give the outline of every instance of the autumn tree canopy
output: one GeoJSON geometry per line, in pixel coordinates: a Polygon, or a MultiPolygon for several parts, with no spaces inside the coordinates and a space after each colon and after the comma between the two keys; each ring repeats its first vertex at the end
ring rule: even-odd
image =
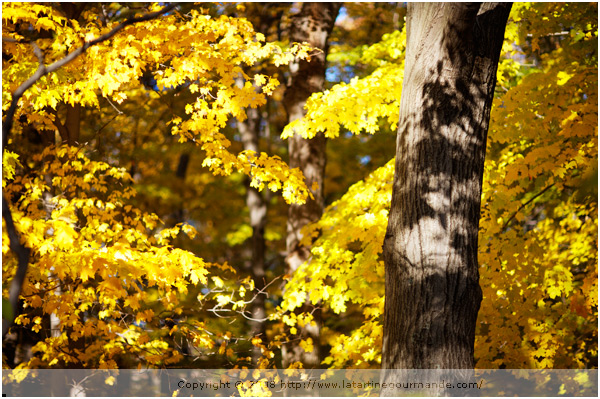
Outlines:
{"type": "MultiPolygon", "coordinates": [[[[399,126],[404,77],[414,70],[405,65],[406,44],[418,39],[405,23],[406,9],[401,3],[342,3],[332,14],[325,45],[304,38],[297,30],[305,9],[302,3],[189,3],[173,6],[145,3],[2,3],[3,210],[3,368],[126,368],[147,367],[208,368],[282,368],[282,347],[317,355],[321,368],[381,368],[385,298],[384,244],[392,200],[396,132],[399,126]],[[290,104],[302,77],[317,73],[312,68],[322,68],[323,83],[293,112],[290,104]],[[318,201],[326,207],[309,224],[288,228],[291,211],[318,201]],[[304,157],[318,165],[327,160],[322,178],[307,185],[301,166],[293,161],[304,157]],[[286,238],[293,233],[306,256],[293,269],[286,265],[286,238]],[[309,149],[321,140],[320,152],[296,153],[289,139],[309,149]],[[22,285],[11,303],[11,282],[19,280],[18,270],[25,271],[22,285]],[[17,91],[33,77],[27,91],[17,91]],[[306,332],[318,324],[317,334],[306,332]]],[[[597,368],[597,117],[597,3],[516,3],[511,8],[499,56],[495,90],[489,93],[491,109],[482,175],[479,226],[474,232],[482,297],[475,327],[474,365],[478,368],[597,368]]],[[[418,105],[434,107],[439,98],[433,98],[418,105]]]]}

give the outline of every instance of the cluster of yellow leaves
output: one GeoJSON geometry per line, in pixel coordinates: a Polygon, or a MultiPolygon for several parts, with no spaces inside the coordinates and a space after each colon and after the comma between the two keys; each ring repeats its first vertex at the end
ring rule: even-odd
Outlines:
{"type": "MultiPolygon", "coordinates": [[[[499,236],[492,237],[480,247],[481,281],[484,297],[480,314],[476,346],[478,368],[585,368],[597,353],[597,220],[596,203],[585,206],[568,200],[560,204],[530,231],[510,230],[499,236]]],[[[488,218],[482,225],[481,237],[486,237],[488,226],[495,227],[496,223],[488,218]]]]}
{"type": "MultiPolygon", "coordinates": [[[[32,251],[28,272],[22,292],[24,310],[14,322],[37,332],[49,330],[48,315],[57,319],[53,330],[33,348],[34,356],[26,366],[31,367],[75,364],[85,367],[116,368],[115,359],[124,354],[136,355],[140,362],[152,365],[172,364],[181,360],[181,354],[164,338],[170,333],[169,329],[148,329],[144,326],[160,326],[160,321],[168,317],[175,318],[183,312],[181,301],[191,286],[208,285],[209,266],[193,254],[170,246],[167,242],[181,231],[193,236],[195,232],[192,226],[180,225],[170,229],[161,229],[157,216],[143,213],[125,202],[134,194],[128,173],[105,163],[91,161],[77,148],[64,146],[58,148],[50,147],[34,157],[30,163],[40,165],[40,175],[18,175],[6,184],[5,193],[9,198],[19,198],[12,210],[16,226],[24,242],[32,251]],[[46,185],[49,179],[52,183],[52,189],[46,185]],[[161,309],[160,319],[156,309],[161,309]]],[[[7,288],[16,268],[17,259],[8,249],[8,237],[3,237],[3,286],[7,288]]],[[[183,332],[199,348],[210,348],[214,345],[200,323],[183,332]]]]}
{"type": "MultiPolygon", "coordinates": [[[[284,300],[280,307],[283,322],[289,327],[289,333],[293,336],[298,332],[296,326],[302,327],[309,314],[294,315],[293,311],[304,304],[306,297],[315,305],[320,301],[325,310],[340,314],[357,314],[365,321],[347,335],[323,327],[320,338],[331,346],[330,354],[323,362],[335,368],[343,368],[350,364],[354,367],[368,367],[381,362],[381,346],[384,285],[384,269],[381,255],[391,197],[391,183],[393,179],[394,164],[391,160],[387,165],[377,170],[364,180],[352,186],[344,196],[327,208],[320,221],[306,227],[304,235],[305,244],[312,245],[312,260],[296,271],[286,286],[284,300]]],[[[341,83],[322,93],[315,93],[307,100],[305,117],[286,126],[282,134],[283,139],[298,132],[308,139],[323,131],[330,138],[338,137],[342,128],[354,134],[364,132],[372,134],[378,131],[383,119],[392,131],[397,126],[404,68],[404,56],[406,33],[405,29],[384,35],[381,42],[361,48],[354,61],[373,66],[375,71],[363,78],[355,77],[348,84],[341,83]]]]}
{"type": "MultiPolygon", "coordinates": [[[[121,104],[128,96],[128,92],[142,85],[141,80],[144,75],[153,77],[156,91],[185,86],[191,93],[198,93],[196,100],[186,106],[187,120],[178,117],[173,120],[172,133],[179,135],[181,141],[193,140],[206,154],[205,165],[218,174],[228,175],[234,171],[245,173],[252,177],[254,186],[261,189],[266,185],[272,190],[282,190],[286,202],[304,203],[309,194],[299,170],[291,170],[281,159],[263,154],[232,154],[228,149],[230,143],[221,132],[230,117],[245,120],[245,108],[261,106],[279,83],[276,79],[261,74],[251,80],[243,71],[243,66],[271,58],[272,63],[279,65],[295,59],[308,57],[308,46],[295,44],[286,50],[272,43],[264,43],[264,36],[254,32],[252,25],[244,19],[223,16],[213,18],[193,10],[184,16],[176,13],[143,23],[128,26],[111,40],[92,47],[85,54],[58,71],[41,79],[23,96],[17,116],[26,115],[30,122],[53,130],[54,113],[59,103],[98,107],[99,95],[121,104]],[[239,87],[235,80],[241,76],[247,82],[239,87]]],[[[53,7],[20,3],[8,3],[3,6],[3,35],[18,40],[23,40],[14,29],[16,23],[30,23],[38,31],[42,29],[53,32],[55,38],[38,40],[37,44],[45,54],[47,62],[55,61],[74,49],[114,27],[110,22],[105,28],[92,12],[85,26],[64,18],[53,7]]],[[[11,93],[37,69],[38,62],[28,42],[8,43],[7,49],[13,57],[8,65],[3,65],[3,110],[10,104],[11,93]]]]}
{"type": "MultiPolygon", "coordinates": [[[[498,73],[498,87],[505,92],[495,101],[490,128],[489,146],[485,169],[479,240],[481,282],[484,298],[479,315],[475,356],[479,368],[588,368],[597,354],[597,199],[586,191],[585,182],[597,166],[597,56],[585,58],[582,54],[596,54],[597,28],[595,24],[581,37],[575,32],[568,43],[541,57],[542,66],[524,74],[518,60],[518,37],[526,37],[518,21],[537,18],[538,12],[550,16],[553,24],[562,18],[579,19],[582,11],[596,8],[587,5],[528,4],[514,8],[510,18],[516,23],[507,28],[508,43],[498,73]]],[[[302,304],[307,295],[315,305],[321,298],[324,311],[355,316],[362,310],[362,323],[346,334],[324,328],[322,339],[332,347],[324,363],[336,367],[370,367],[380,363],[381,323],[384,295],[384,278],[381,254],[392,190],[393,166],[390,162],[356,185],[326,210],[321,220],[305,229],[307,241],[314,240],[311,260],[299,268],[286,287],[282,320],[292,327],[297,321],[290,312],[302,304]]],[[[309,106],[309,116],[302,126],[309,138],[318,127],[311,125],[317,111],[309,106]]],[[[363,108],[355,105],[354,112],[361,116],[363,108]]],[[[376,86],[373,92],[393,89],[376,86]]],[[[328,125],[327,129],[339,130],[339,126],[328,125]]],[[[358,87],[358,79],[350,84],[358,87]]],[[[544,35],[546,30],[532,34],[544,35]]]]}
{"type": "MultiPolygon", "coordinates": [[[[3,86],[2,91],[4,111],[10,104],[12,94],[20,84],[30,77],[37,68],[39,63],[28,40],[14,29],[17,24],[30,25],[37,31],[51,31],[59,40],[48,38],[36,40],[36,43],[44,55],[44,63],[49,64],[60,59],[83,44],[94,24],[80,27],[77,21],[67,19],[50,6],[39,4],[6,3],[2,5],[3,35],[18,42],[4,42],[3,51],[14,56],[9,62],[3,63],[3,86]]],[[[65,68],[42,78],[24,96],[20,103],[20,110],[17,117],[21,114],[37,114],[29,121],[50,127],[54,118],[45,107],[55,109],[60,101],[71,104],[78,103],[84,105],[97,106],[98,100],[94,91],[98,86],[86,79],[81,79],[90,69],[85,63],[86,57],[79,57],[65,68]]]]}
{"type": "Polygon", "coordinates": [[[383,313],[384,281],[384,265],[381,257],[383,240],[387,226],[388,211],[391,200],[391,188],[394,172],[394,162],[390,161],[387,165],[376,170],[364,180],[353,185],[343,197],[329,206],[320,220],[308,226],[303,237],[308,242],[316,238],[312,246],[312,260],[296,271],[287,285],[284,300],[280,307],[284,314],[282,319],[290,328],[293,335],[296,325],[302,326],[300,320],[307,315],[296,315],[292,312],[303,305],[306,297],[315,305],[320,301],[325,310],[338,314],[357,314],[364,319],[362,325],[349,334],[341,334],[325,329],[322,333],[323,338],[332,347],[330,356],[325,359],[325,363],[340,369],[349,363],[356,367],[363,367],[380,362],[380,352],[382,329],[381,318],[383,313]]]}
{"type": "Polygon", "coordinates": [[[282,133],[282,138],[286,138],[298,133],[308,139],[323,131],[326,137],[334,138],[339,136],[340,129],[344,128],[354,134],[365,132],[371,134],[378,132],[380,120],[384,119],[389,125],[392,130],[396,128],[399,117],[399,108],[404,70],[404,56],[406,33],[404,29],[390,34],[386,34],[381,42],[365,49],[360,59],[362,63],[378,66],[373,73],[363,78],[355,77],[347,84],[342,82],[323,92],[313,94],[307,101],[306,107],[307,113],[305,117],[287,125],[282,133]]]}
{"type": "Polygon", "coordinates": [[[545,5],[535,4],[518,7],[514,17],[519,20],[536,21],[545,19],[548,25],[533,23],[533,47],[541,36],[561,30],[558,22],[574,26],[563,46],[541,56],[541,65],[523,77],[501,97],[497,99],[492,115],[488,159],[485,169],[479,242],[480,246],[481,281],[484,297],[480,313],[475,355],[481,368],[586,368],[597,353],[597,200],[585,183],[597,170],[597,103],[597,57],[583,57],[597,48],[597,20],[589,19],[593,25],[580,27],[581,16],[587,13],[595,15],[595,7],[588,4],[572,5],[554,3],[545,5]],[[578,29],[589,30],[579,38],[578,29]]]}
{"type": "Polygon", "coordinates": [[[20,166],[19,159],[18,161],[19,155],[10,151],[6,150],[3,152],[2,163],[2,174],[3,178],[2,183],[2,187],[6,186],[7,182],[13,179],[15,175],[17,166],[20,166]]]}

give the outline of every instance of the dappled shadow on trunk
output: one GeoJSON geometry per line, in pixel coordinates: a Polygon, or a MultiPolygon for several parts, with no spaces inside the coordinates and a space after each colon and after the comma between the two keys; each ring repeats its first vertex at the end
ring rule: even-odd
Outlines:
{"type": "Polygon", "coordinates": [[[390,217],[384,247],[386,270],[386,298],[384,324],[383,369],[439,368],[452,369],[472,368],[475,325],[481,300],[477,256],[477,244],[482,180],[489,116],[495,84],[495,74],[505,26],[510,6],[502,5],[445,4],[413,4],[409,9],[406,66],[398,132],[396,168],[390,217]]]}

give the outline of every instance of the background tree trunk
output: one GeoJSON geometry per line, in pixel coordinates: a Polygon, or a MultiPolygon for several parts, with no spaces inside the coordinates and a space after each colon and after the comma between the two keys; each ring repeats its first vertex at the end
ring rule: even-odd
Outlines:
{"type": "Polygon", "coordinates": [[[65,121],[64,125],[61,121],[58,111],[53,111],[55,118],[54,123],[59,132],[63,143],[72,146],[77,145],[79,141],[81,120],[81,104],[76,104],[74,105],[66,104],[65,121]]]}
{"type": "MultiPolygon", "coordinates": [[[[303,3],[301,11],[292,17],[292,24],[290,30],[290,42],[307,42],[323,51],[312,55],[310,61],[300,61],[290,65],[291,74],[284,97],[284,105],[288,114],[288,123],[301,118],[305,115],[304,107],[310,95],[323,90],[325,81],[326,59],[328,48],[327,41],[342,3],[303,3]]],[[[291,168],[300,168],[306,178],[306,182],[314,197],[314,200],[308,199],[305,205],[290,205],[288,216],[286,247],[287,251],[286,264],[287,274],[291,274],[310,257],[310,249],[300,245],[302,227],[321,218],[324,207],[324,197],[323,188],[326,158],[326,140],[322,133],[309,140],[303,138],[297,133],[288,140],[289,164],[291,168]]],[[[294,362],[301,361],[306,369],[320,366],[319,341],[319,327],[317,319],[317,325],[308,325],[299,331],[301,339],[312,338],[314,345],[313,352],[307,353],[294,342],[294,344],[284,345],[282,353],[284,367],[294,362]]]]}
{"type": "Polygon", "coordinates": [[[173,214],[173,225],[176,225],[185,222],[186,218],[186,211],[184,195],[185,187],[185,181],[191,156],[189,152],[184,152],[180,155],[175,174],[178,183],[175,188],[180,198],[180,202],[176,208],[173,214]]]}
{"type": "MultiPolygon", "coordinates": [[[[267,202],[262,193],[255,188],[250,186],[250,181],[248,180],[246,195],[246,204],[248,209],[252,234],[251,243],[252,255],[250,267],[250,272],[255,284],[255,289],[260,292],[265,288],[265,254],[266,250],[265,229],[267,222],[267,202]]],[[[246,111],[247,119],[243,121],[237,121],[242,140],[244,149],[260,153],[259,148],[260,125],[261,119],[259,110],[255,108],[250,108],[246,111]]],[[[253,300],[250,306],[251,316],[250,324],[251,336],[265,339],[266,324],[265,295],[260,293],[253,300]]],[[[261,355],[260,347],[253,346],[252,359],[254,366],[261,355]]]]}
{"type": "MultiPolygon", "coordinates": [[[[249,321],[250,333],[252,337],[258,337],[265,341],[266,337],[267,319],[265,305],[266,293],[261,293],[267,285],[266,278],[266,253],[267,249],[265,235],[265,231],[268,221],[267,217],[269,197],[269,192],[261,192],[254,187],[250,186],[250,179],[247,179],[246,190],[246,204],[248,209],[250,224],[252,228],[250,273],[255,284],[255,290],[260,293],[255,297],[250,305],[251,316],[249,321]]],[[[244,149],[260,154],[260,146],[261,124],[265,122],[264,132],[268,133],[269,125],[268,108],[268,102],[261,113],[261,109],[253,108],[246,109],[247,119],[237,122],[244,149]]],[[[257,30],[268,38],[273,25],[279,26],[284,11],[284,7],[277,7],[272,3],[255,3],[250,10],[249,16],[257,30]]],[[[260,346],[252,346],[252,363],[255,367],[262,354],[260,346]]],[[[240,75],[237,81],[241,88],[246,83],[240,75]]],[[[251,76],[258,71],[249,69],[244,71],[251,76]]]]}
{"type": "Polygon", "coordinates": [[[383,353],[383,369],[468,369],[474,367],[474,343],[476,320],[482,296],[479,281],[477,253],[482,181],[489,117],[494,93],[498,60],[510,7],[510,3],[410,3],[408,7],[406,65],[400,112],[392,202],[384,249],[386,280],[383,353]]]}

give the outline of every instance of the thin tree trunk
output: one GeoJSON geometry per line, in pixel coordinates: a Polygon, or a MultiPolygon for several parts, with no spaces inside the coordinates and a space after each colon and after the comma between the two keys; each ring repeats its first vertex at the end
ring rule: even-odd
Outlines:
{"type": "MultiPolygon", "coordinates": [[[[267,212],[269,197],[269,191],[261,192],[251,186],[247,180],[246,203],[249,214],[250,224],[252,228],[250,273],[255,285],[255,290],[259,292],[254,298],[250,306],[250,318],[249,323],[251,336],[265,339],[266,325],[265,294],[261,293],[266,287],[266,248],[265,230],[267,223],[267,212]]],[[[255,151],[258,155],[260,152],[259,143],[262,121],[266,122],[265,129],[268,133],[269,128],[268,111],[268,105],[262,114],[257,108],[250,108],[246,109],[247,119],[238,122],[238,128],[241,135],[244,150],[255,151]]],[[[257,3],[251,9],[257,19],[256,30],[268,38],[270,29],[276,21],[278,26],[284,11],[282,7],[273,12],[274,3],[257,3]]],[[[253,346],[252,353],[252,363],[255,367],[262,354],[261,349],[257,346],[253,346]]],[[[241,75],[237,81],[238,85],[243,86],[245,82],[241,75]]],[[[246,70],[245,72],[252,75],[253,70],[246,70]]]]}
{"type": "Polygon", "coordinates": [[[65,126],[67,128],[69,136],[68,137],[68,144],[72,146],[77,144],[79,142],[81,119],[81,105],[79,104],[72,105],[67,105],[66,119],[65,126]]]}
{"type": "MultiPolygon", "coordinates": [[[[300,61],[290,66],[291,74],[284,97],[284,105],[287,111],[289,122],[302,118],[305,114],[304,106],[310,95],[323,90],[325,81],[326,59],[328,47],[327,41],[340,8],[341,3],[303,3],[300,13],[293,17],[290,35],[292,42],[307,42],[323,51],[312,56],[310,61],[300,61]]],[[[288,255],[286,259],[287,274],[292,274],[303,263],[309,259],[310,249],[299,244],[302,238],[301,230],[306,224],[316,221],[321,217],[324,207],[324,197],[323,188],[326,158],[326,140],[322,133],[309,140],[303,138],[297,133],[290,138],[288,143],[290,168],[300,168],[305,177],[307,185],[314,196],[314,200],[309,199],[305,205],[291,205],[288,214],[287,237],[286,243],[288,255]]],[[[312,338],[314,345],[314,351],[308,354],[295,343],[283,346],[283,367],[300,360],[306,368],[318,367],[320,363],[319,338],[320,329],[317,315],[317,325],[308,325],[299,332],[302,339],[312,338]]]]}
{"type": "MultiPolygon", "coordinates": [[[[266,245],[264,233],[267,222],[267,204],[262,193],[248,183],[246,194],[246,202],[249,213],[250,223],[253,231],[251,241],[252,256],[250,267],[250,272],[255,284],[255,289],[260,292],[265,288],[265,257],[266,245]]],[[[237,122],[244,148],[245,149],[259,153],[259,142],[261,117],[258,109],[250,108],[247,111],[247,120],[237,122]]],[[[250,306],[251,318],[249,322],[251,336],[264,339],[266,328],[265,296],[260,294],[255,297],[250,306]]],[[[260,347],[253,346],[252,360],[255,365],[261,355],[260,347]]]]}
{"type": "Polygon", "coordinates": [[[185,183],[185,179],[187,174],[190,158],[190,153],[184,152],[180,155],[175,175],[178,184],[175,189],[180,195],[181,202],[177,205],[177,209],[173,212],[174,218],[174,225],[176,225],[185,222],[185,209],[183,195],[184,197],[185,183]]]}
{"type": "Polygon", "coordinates": [[[60,119],[58,112],[54,111],[55,118],[54,123],[58,130],[63,142],[71,146],[75,145],[79,142],[81,119],[81,104],[69,105],[67,103],[65,123],[63,124],[60,119]]]}
{"type": "MultiPolygon", "coordinates": [[[[498,60],[510,7],[509,3],[410,3],[408,7],[406,65],[400,112],[392,202],[384,249],[386,284],[384,323],[383,369],[473,369],[476,319],[482,297],[479,281],[477,250],[482,180],[489,118],[495,86],[498,60]]],[[[382,381],[393,381],[394,374],[388,374],[382,381]]]]}

